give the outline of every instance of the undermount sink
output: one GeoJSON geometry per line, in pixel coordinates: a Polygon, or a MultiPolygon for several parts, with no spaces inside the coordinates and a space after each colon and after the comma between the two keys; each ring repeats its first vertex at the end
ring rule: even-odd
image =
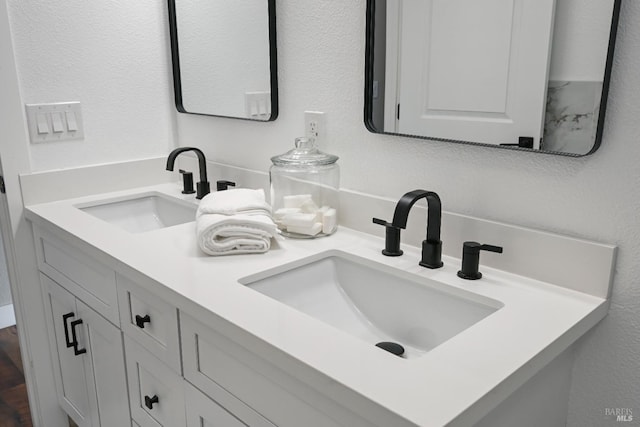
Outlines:
{"type": "Polygon", "coordinates": [[[503,307],[503,303],[456,288],[341,251],[329,251],[297,262],[243,278],[240,283],[356,337],[372,345],[382,342],[394,342],[404,347],[406,358],[414,358],[424,354],[503,307]]]}
{"type": "Polygon", "coordinates": [[[197,206],[189,202],[171,198],[158,193],[151,193],[124,199],[116,199],[104,200],[88,205],[80,205],[75,207],[95,217],[133,233],[141,233],[194,221],[197,206]]]}

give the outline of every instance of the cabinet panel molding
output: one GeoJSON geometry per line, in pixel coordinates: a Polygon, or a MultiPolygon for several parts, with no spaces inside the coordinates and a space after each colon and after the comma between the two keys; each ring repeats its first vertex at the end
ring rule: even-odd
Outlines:
{"type": "Polygon", "coordinates": [[[358,427],[371,426],[366,421],[350,413],[298,381],[291,378],[230,339],[181,311],[180,316],[181,339],[184,375],[187,380],[213,399],[227,407],[227,403],[222,400],[225,394],[230,394],[251,407],[273,423],[281,427],[336,427],[341,426],[358,427]]]}
{"type": "Polygon", "coordinates": [[[181,427],[185,425],[185,418],[183,380],[174,371],[129,337],[124,336],[129,389],[129,395],[132,418],[142,427],[181,427]]]}
{"type": "Polygon", "coordinates": [[[182,375],[182,367],[180,353],[178,318],[177,308],[144,289],[121,274],[117,274],[118,294],[120,313],[120,322],[123,332],[148,350],[174,370],[178,374],[182,375]]]}
{"type": "Polygon", "coordinates": [[[36,226],[34,231],[37,261],[40,270],[114,324],[119,327],[119,320],[115,273],[113,269],[109,268],[51,233],[36,226]]]}

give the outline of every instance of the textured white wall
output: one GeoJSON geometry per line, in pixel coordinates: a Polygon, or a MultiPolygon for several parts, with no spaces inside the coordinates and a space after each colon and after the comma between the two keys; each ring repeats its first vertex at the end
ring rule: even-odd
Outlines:
{"type": "Polygon", "coordinates": [[[389,197],[398,197],[408,190],[419,188],[437,191],[442,197],[444,209],[620,245],[611,308],[608,317],[579,343],[572,387],[569,426],[576,427],[608,425],[604,417],[604,407],[633,407],[640,414],[637,398],[640,394],[640,266],[637,260],[640,253],[640,126],[640,56],[640,1],[624,1],[604,137],[601,150],[586,158],[570,158],[369,134],[363,124],[365,1],[278,0],[277,4],[280,116],[274,123],[259,123],[186,115],[177,116],[180,145],[195,145],[204,149],[209,159],[234,165],[266,171],[270,164],[269,157],[291,148],[294,137],[303,134],[303,110],[326,111],[328,122],[328,141],[322,149],[340,156],[343,187],[389,197]]]}
{"type": "Polygon", "coordinates": [[[34,171],[140,158],[164,154],[173,143],[172,82],[167,77],[170,67],[166,2],[158,0],[81,1],[7,0],[22,95],[25,103],[81,101],[86,140],[30,145],[32,167],[34,171]]]}

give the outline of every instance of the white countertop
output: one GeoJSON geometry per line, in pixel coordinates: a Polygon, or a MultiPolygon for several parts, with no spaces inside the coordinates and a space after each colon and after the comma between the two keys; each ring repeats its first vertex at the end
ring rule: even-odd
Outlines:
{"type": "MultiPolygon", "coordinates": [[[[194,222],[140,234],[131,234],[77,209],[75,205],[113,197],[156,191],[183,198],[178,184],[172,183],[105,194],[27,206],[26,217],[36,224],[58,227],[109,256],[104,259],[109,263],[122,263],[165,286],[159,293],[182,309],[196,304],[307,365],[329,378],[417,426],[470,425],[477,421],[605,316],[608,300],[482,266],[483,278],[477,281],[466,281],[456,276],[461,260],[444,256],[444,268],[432,270],[419,267],[420,249],[403,245],[404,256],[393,258],[381,255],[384,239],[342,227],[331,237],[308,240],[279,239],[266,254],[208,257],[197,248],[194,222]],[[501,302],[504,307],[419,358],[402,359],[382,351],[343,332],[238,283],[241,278],[335,248],[350,253],[501,302]]],[[[331,382],[311,385],[344,405],[344,396],[331,394],[331,382]]]]}

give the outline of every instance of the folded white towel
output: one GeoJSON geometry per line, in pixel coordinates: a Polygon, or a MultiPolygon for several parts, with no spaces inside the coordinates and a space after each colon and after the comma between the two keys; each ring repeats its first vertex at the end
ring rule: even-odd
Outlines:
{"type": "Polygon", "coordinates": [[[263,190],[235,189],[209,194],[202,199],[196,215],[196,228],[198,244],[203,251],[210,255],[225,255],[247,253],[261,253],[270,250],[271,238],[277,236],[277,228],[271,217],[271,209],[265,198],[263,190]]]}

